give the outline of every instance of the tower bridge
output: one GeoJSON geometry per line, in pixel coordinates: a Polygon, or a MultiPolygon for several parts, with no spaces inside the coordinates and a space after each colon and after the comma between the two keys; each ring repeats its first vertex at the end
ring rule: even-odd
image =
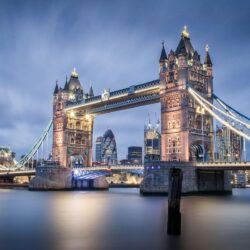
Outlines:
{"type": "Polygon", "coordinates": [[[80,158],[83,165],[92,166],[92,160],[93,128],[94,117],[97,115],[159,102],[161,105],[161,143],[162,141],[161,154],[162,160],[193,161],[200,160],[201,156],[197,150],[202,149],[203,158],[213,160],[213,146],[212,141],[213,121],[213,117],[207,112],[201,115],[196,113],[197,103],[191,95],[189,87],[202,94],[205,100],[212,104],[213,85],[212,64],[208,49],[206,49],[204,64],[201,62],[199,53],[193,48],[187,29],[182,32],[180,41],[175,51],[171,51],[167,54],[163,43],[159,62],[160,70],[159,79],[136,85],[116,91],[104,90],[101,95],[94,96],[92,86],[88,94],[85,93],[75,70],[72,73],[68,82],[66,81],[64,88],[59,88],[57,84],[54,91],[53,114],[53,160],[60,162],[61,166],[67,167],[71,166],[71,162],[80,158]]]}
{"type": "MultiPolygon", "coordinates": [[[[77,162],[84,166],[88,166],[94,170],[98,169],[92,166],[93,126],[95,116],[107,113],[160,102],[161,110],[161,161],[167,162],[182,162],[199,170],[217,170],[248,169],[250,164],[245,162],[245,140],[250,140],[250,119],[226,103],[214,93],[213,80],[213,65],[207,45],[205,49],[204,61],[202,62],[200,54],[194,48],[191,42],[190,36],[185,26],[177,48],[167,53],[163,42],[159,63],[159,78],[149,82],[137,84],[119,90],[111,91],[107,88],[99,95],[94,95],[92,85],[88,92],[83,88],[75,68],[72,72],[70,79],[65,82],[64,87],[60,87],[56,84],[53,96],[53,118],[44,132],[31,150],[13,169],[22,169],[32,159],[48,136],[49,130],[53,127],[52,159],[63,167],[71,167],[73,162],[77,162]],[[220,123],[228,130],[240,137],[243,145],[241,155],[237,158],[243,163],[220,163],[216,162],[215,134],[216,122],[220,123]]],[[[113,169],[123,167],[114,165],[113,169]]],[[[228,156],[231,151],[228,146],[228,156]]],[[[146,173],[151,173],[149,168],[146,173]]]]}

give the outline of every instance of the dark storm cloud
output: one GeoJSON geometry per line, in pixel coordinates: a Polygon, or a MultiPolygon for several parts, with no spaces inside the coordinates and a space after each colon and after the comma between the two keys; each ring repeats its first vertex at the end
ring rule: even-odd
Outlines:
{"type": "MultiPolygon", "coordinates": [[[[104,88],[119,89],[127,86],[152,80],[158,78],[158,60],[162,39],[166,40],[167,50],[175,49],[180,37],[180,32],[184,24],[188,25],[191,35],[191,42],[204,59],[204,47],[207,42],[210,46],[212,59],[214,64],[214,84],[216,93],[244,113],[249,115],[248,101],[250,97],[249,81],[250,75],[249,67],[250,35],[250,17],[249,13],[250,5],[247,0],[238,2],[229,0],[209,1],[68,1],[9,1],[0,1],[0,104],[1,108],[0,129],[0,144],[10,145],[19,155],[27,151],[51,118],[52,102],[52,94],[56,79],[63,85],[72,68],[76,67],[85,90],[87,91],[92,80],[95,93],[100,93],[104,88]]],[[[94,139],[108,128],[112,128],[117,139],[119,158],[125,158],[127,145],[143,145],[143,128],[149,112],[153,118],[156,111],[159,115],[159,105],[153,105],[105,115],[96,118],[94,139]]]]}

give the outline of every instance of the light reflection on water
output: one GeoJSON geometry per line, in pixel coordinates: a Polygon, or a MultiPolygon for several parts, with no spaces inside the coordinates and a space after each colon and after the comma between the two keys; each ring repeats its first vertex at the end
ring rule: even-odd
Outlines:
{"type": "Polygon", "coordinates": [[[250,189],[235,189],[233,196],[186,196],[182,198],[181,208],[182,216],[182,235],[178,237],[166,236],[167,210],[167,197],[150,197],[139,196],[139,189],[110,189],[110,191],[70,192],[31,192],[24,190],[0,190],[0,250],[30,249],[38,250],[42,249],[51,250],[67,250],[71,249],[78,250],[126,250],[143,249],[147,250],[176,249],[195,249],[209,250],[226,249],[233,250],[250,249],[250,189]]]}

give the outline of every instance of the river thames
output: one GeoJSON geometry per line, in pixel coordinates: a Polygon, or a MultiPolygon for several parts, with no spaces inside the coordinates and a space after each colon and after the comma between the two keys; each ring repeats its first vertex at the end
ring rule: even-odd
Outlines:
{"type": "Polygon", "coordinates": [[[0,250],[7,250],[79,250],[129,250],[140,249],[144,250],[185,249],[219,250],[224,249],[231,250],[250,250],[250,189],[233,189],[233,196],[188,196],[182,197],[181,205],[182,219],[182,236],[167,236],[166,232],[167,216],[167,197],[161,196],[139,196],[139,189],[124,189],[115,188],[108,191],[50,192],[30,192],[26,190],[0,190],[0,250]]]}

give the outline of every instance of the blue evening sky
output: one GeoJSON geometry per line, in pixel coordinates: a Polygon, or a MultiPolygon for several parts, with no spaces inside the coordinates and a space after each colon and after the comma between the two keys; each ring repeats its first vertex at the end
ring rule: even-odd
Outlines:
{"type": "MultiPolygon", "coordinates": [[[[18,157],[28,151],[46,126],[52,115],[52,96],[56,80],[63,86],[66,78],[75,66],[85,91],[89,91],[89,85],[92,81],[95,94],[100,94],[105,87],[114,90],[156,79],[158,75],[159,67],[158,63],[161,47],[161,40],[166,40],[166,50],[175,49],[179,41],[182,28],[186,24],[190,32],[192,44],[204,60],[204,47],[208,43],[210,47],[210,53],[214,66],[214,87],[216,94],[246,115],[250,116],[249,106],[250,94],[250,61],[249,57],[250,45],[250,2],[246,0],[236,1],[228,0],[178,1],[158,0],[146,1],[133,0],[119,1],[72,0],[56,1],[46,0],[40,1],[0,0],[0,145],[10,146],[12,150],[16,152],[18,157]]],[[[159,116],[160,108],[159,104],[147,106],[98,116],[95,121],[94,130],[94,140],[108,128],[113,129],[117,142],[119,159],[126,157],[128,145],[143,145],[143,129],[148,120],[149,112],[154,123],[156,121],[155,114],[159,116]]]]}

